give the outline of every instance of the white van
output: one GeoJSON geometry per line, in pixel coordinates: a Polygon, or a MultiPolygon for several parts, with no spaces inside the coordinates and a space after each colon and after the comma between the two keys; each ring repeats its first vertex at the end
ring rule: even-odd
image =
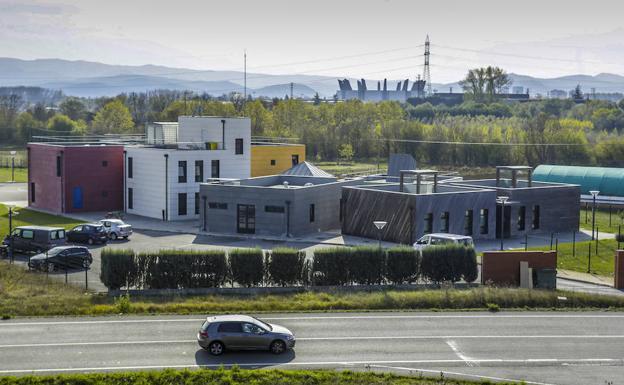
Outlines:
{"type": "Polygon", "coordinates": [[[421,250],[425,248],[430,246],[450,244],[461,244],[465,246],[473,246],[473,241],[472,237],[468,236],[452,234],[442,233],[434,233],[425,235],[415,242],[413,246],[417,250],[421,250]]]}

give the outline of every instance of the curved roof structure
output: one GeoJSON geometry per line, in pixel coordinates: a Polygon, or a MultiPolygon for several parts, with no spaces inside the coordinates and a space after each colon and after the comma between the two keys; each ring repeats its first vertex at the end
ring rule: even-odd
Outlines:
{"type": "Polygon", "coordinates": [[[297,176],[302,176],[325,177],[334,177],[334,176],[320,169],[311,163],[306,161],[304,161],[285,171],[280,175],[297,176]]]}
{"type": "Polygon", "coordinates": [[[588,194],[592,190],[599,190],[601,196],[624,196],[624,168],[588,167],[574,166],[539,165],[533,172],[533,181],[575,184],[581,186],[581,194],[588,194]]]}

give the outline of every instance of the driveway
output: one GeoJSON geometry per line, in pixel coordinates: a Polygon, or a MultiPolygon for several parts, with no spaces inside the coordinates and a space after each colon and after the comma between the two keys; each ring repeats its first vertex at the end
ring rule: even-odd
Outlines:
{"type": "Polygon", "coordinates": [[[28,191],[26,183],[0,183],[0,203],[5,205],[10,204],[22,207],[28,206],[28,191]]]}

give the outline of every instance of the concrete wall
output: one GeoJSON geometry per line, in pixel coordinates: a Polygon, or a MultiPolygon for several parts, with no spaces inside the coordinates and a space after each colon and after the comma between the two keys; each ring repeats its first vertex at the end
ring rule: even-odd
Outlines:
{"type": "Polygon", "coordinates": [[[502,251],[504,252],[496,251],[492,252],[484,252],[482,258],[481,276],[483,285],[488,283],[499,286],[520,286],[520,262],[527,261],[530,268],[537,269],[547,268],[556,269],[557,265],[557,253],[554,251],[520,251],[514,252],[502,251]]]}
{"type": "Polygon", "coordinates": [[[29,207],[41,209],[59,213],[63,212],[63,201],[62,197],[63,191],[61,177],[57,177],[56,170],[56,157],[60,155],[63,147],[57,146],[30,143],[28,147],[28,195],[29,207]],[[35,188],[35,202],[31,200],[32,193],[31,187],[34,182],[35,188]]]}
{"type": "Polygon", "coordinates": [[[177,119],[179,124],[178,131],[178,142],[197,143],[215,142],[224,144],[225,149],[234,152],[234,142],[235,138],[242,138],[244,145],[244,152],[247,159],[250,160],[251,134],[251,122],[249,118],[228,118],[224,117],[192,116],[181,116],[177,119]],[[223,130],[222,120],[225,120],[225,130],[223,130]],[[223,132],[225,132],[225,143],[223,139],[223,132]]]}
{"type": "Polygon", "coordinates": [[[292,160],[292,155],[298,155],[300,163],[305,161],[305,145],[283,145],[279,144],[271,145],[260,144],[251,146],[251,176],[254,177],[279,174],[293,167],[292,160]],[[272,161],[274,161],[275,165],[271,165],[272,161]]]}

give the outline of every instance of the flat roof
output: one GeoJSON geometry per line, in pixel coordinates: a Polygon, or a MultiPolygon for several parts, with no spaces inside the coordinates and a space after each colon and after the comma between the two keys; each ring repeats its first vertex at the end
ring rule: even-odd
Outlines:
{"type": "Polygon", "coordinates": [[[496,166],[496,169],[516,170],[531,170],[534,168],[530,166],[496,166]]]}

